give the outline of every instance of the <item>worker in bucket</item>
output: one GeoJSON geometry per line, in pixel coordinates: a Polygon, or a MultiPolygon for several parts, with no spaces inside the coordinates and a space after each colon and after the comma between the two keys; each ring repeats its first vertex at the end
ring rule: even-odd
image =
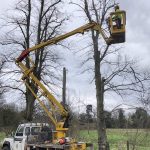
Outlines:
{"type": "MultiPolygon", "coordinates": [[[[113,14],[112,20],[116,23],[117,29],[121,29],[121,27],[122,15],[118,13],[114,15],[113,14]]],[[[118,5],[116,5],[115,8],[115,12],[119,12],[120,10],[120,9],[118,5]]]]}

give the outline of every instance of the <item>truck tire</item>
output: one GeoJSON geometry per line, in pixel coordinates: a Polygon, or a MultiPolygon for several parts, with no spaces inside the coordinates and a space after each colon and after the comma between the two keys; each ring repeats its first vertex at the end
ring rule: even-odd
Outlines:
{"type": "Polygon", "coordinates": [[[4,150],[9,150],[11,149],[7,146],[5,146],[1,149],[4,150]]]}

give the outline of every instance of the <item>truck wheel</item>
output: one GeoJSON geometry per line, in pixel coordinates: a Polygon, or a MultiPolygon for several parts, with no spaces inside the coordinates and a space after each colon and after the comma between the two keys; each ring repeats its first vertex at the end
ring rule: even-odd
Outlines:
{"type": "Polygon", "coordinates": [[[4,150],[10,150],[8,146],[5,146],[1,149],[4,150]]]}

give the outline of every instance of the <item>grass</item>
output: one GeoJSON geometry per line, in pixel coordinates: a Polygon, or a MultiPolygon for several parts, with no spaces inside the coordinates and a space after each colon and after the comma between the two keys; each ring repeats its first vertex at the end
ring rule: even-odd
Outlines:
{"type": "MultiPolygon", "coordinates": [[[[111,150],[118,150],[119,147],[122,150],[126,150],[127,148],[127,141],[129,141],[130,145],[131,150],[132,149],[134,145],[136,148],[136,150],[150,150],[150,131],[146,130],[127,129],[108,129],[107,131],[107,135],[110,147],[111,150]]],[[[80,140],[93,143],[94,145],[94,150],[97,150],[97,132],[96,130],[92,130],[88,132],[89,131],[83,130],[80,133],[79,138],[80,140]]]]}
{"type": "Polygon", "coordinates": [[[0,132],[0,143],[5,137],[5,133],[4,132],[0,132]]]}
{"type": "MultiPolygon", "coordinates": [[[[135,145],[136,149],[137,150],[150,150],[150,130],[146,130],[142,129],[138,130],[134,129],[108,129],[107,131],[107,135],[110,147],[111,150],[118,150],[118,148],[119,146],[121,150],[125,150],[127,149],[126,144],[128,140],[130,143],[130,149],[132,149],[132,146],[135,145]]],[[[94,150],[97,150],[97,131],[95,130],[90,130],[89,132],[86,130],[82,130],[81,132],[80,130],[79,137],[80,141],[90,142],[94,144],[94,150]]],[[[0,132],[0,142],[5,138],[5,134],[4,132],[0,132]]]]}
{"type": "Polygon", "coordinates": [[[1,143],[4,139],[5,137],[5,133],[4,132],[0,132],[0,149],[1,150],[2,143],[1,143]]]}

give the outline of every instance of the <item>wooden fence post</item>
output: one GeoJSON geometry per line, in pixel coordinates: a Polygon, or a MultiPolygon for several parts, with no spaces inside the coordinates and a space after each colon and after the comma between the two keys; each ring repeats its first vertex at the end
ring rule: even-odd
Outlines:
{"type": "Polygon", "coordinates": [[[106,150],[110,150],[109,142],[107,142],[106,145],[106,150]]]}
{"type": "Polygon", "coordinates": [[[127,150],[129,150],[129,141],[127,141],[127,150]]]}

